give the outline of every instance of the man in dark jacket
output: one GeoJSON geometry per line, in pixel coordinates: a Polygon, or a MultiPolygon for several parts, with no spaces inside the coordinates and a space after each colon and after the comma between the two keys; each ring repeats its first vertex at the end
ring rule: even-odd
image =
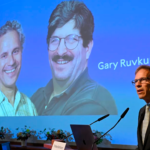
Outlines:
{"type": "Polygon", "coordinates": [[[51,15],[49,20],[47,40],[49,61],[53,77],[47,85],[47,86],[38,90],[31,98],[37,109],[39,115],[96,115],[113,114],[113,115],[117,114],[117,110],[115,102],[113,98],[109,92],[105,88],[101,86],[90,78],[88,72],[88,61],[93,45],[94,18],[90,10],[86,6],[83,2],[75,1],[63,1],[55,8],[51,15]]]}
{"type": "Polygon", "coordinates": [[[150,123],[149,125],[150,119],[150,66],[142,65],[138,67],[135,73],[135,80],[131,82],[135,85],[139,98],[145,100],[146,104],[145,106],[141,108],[139,112],[138,123],[137,135],[138,139],[138,150],[150,150],[150,123]]]}

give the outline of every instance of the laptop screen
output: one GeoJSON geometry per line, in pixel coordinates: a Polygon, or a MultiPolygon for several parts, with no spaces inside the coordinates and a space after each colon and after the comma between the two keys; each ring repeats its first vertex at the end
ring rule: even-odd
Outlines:
{"type": "Polygon", "coordinates": [[[74,136],[75,140],[78,150],[92,150],[92,144],[93,146],[93,150],[97,150],[96,144],[93,145],[94,141],[95,141],[94,138],[91,128],[89,125],[70,125],[74,136]]]}

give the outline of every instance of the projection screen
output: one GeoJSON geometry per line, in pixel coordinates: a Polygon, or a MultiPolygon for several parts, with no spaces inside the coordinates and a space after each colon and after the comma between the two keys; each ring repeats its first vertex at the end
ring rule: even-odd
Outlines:
{"type": "Polygon", "coordinates": [[[144,101],[139,99],[134,86],[131,82],[134,78],[136,68],[141,64],[150,65],[149,51],[150,47],[149,41],[150,37],[149,18],[150,12],[148,7],[150,2],[128,1],[115,1],[111,0],[101,1],[92,1],[88,0],[84,1],[65,1],[57,0],[53,1],[47,0],[40,0],[36,1],[32,0],[9,0],[6,2],[2,1],[0,5],[0,97],[0,111],[1,121],[0,125],[4,125],[14,129],[19,122],[19,126],[28,125],[38,130],[48,127],[65,129],[71,131],[70,124],[89,124],[97,119],[102,115],[111,114],[108,118],[91,126],[92,129],[96,129],[104,132],[113,126],[125,109],[129,107],[130,109],[127,115],[114,130],[110,132],[113,139],[111,143],[118,144],[137,145],[136,133],[138,113],[139,109],[146,104],[144,101]],[[10,121],[16,122],[10,125],[10,121]]]}

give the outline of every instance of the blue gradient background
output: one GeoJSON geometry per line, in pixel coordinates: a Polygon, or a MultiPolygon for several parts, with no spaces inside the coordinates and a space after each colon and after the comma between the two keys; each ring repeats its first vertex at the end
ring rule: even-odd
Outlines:
{"type": "MultiPolygon", "coordinates": [[[[95,20],[95,29],[93,37],[94,39],[94,46],[89,61],[89,72],[91,77],[96,81],[108,89],[113,96],[116,102],[118,110],[118,116],[111,116],[101,122],[91,125],[92,129],[96,129],[104,132],[114,125],[124,110],[129,106],[130,109],[127,115],[114,130],[110,132],[113,138],[112,143],[119,144],[136,145],[137,143],[136,133],[138,113],[139,109],[146,103],[142,100],[139,100],[134,87],[131,82],[134,78],[134,73],[138,65],[133,65],[130,67],[123,67],[117,66],[116,70],[111,69],[103,70],[98,70],[98,63],[101,62],[107,63],[114,62],[118,62],[122,59],[135,61],[138,57],[143,58],[149,58],[150,51],[150,8],[149,10],[150,1],[124,0],[126,1],[112,0],[99,1],[97,0],[83,0],[92,13],[95,20]]],[[[24,44],[22,68],[17,83],[18,89],[29,97],[40,87],[45,86],[52,77],[48,60],[48,56],[46,40],[48,22],[50,15],[57,4],[61,3],[61,0],[53,0],[55,1],[47,0],[6,0],[1,0],[0,7],[0,26],[4,25],[7,20],[18,20],[22,25],[26,39],[24,44]]],[[[8,127],[13,131],[17,127],[21,127],[25,125],[28,125],[37,130],[41,130],[47,127],[59,129],[65,129],[71,132],[70,125],[74,123],[79,124],[89,124],[101,116],[45,116],[41,117],[0,117],[0,126],[8,127]]]]}

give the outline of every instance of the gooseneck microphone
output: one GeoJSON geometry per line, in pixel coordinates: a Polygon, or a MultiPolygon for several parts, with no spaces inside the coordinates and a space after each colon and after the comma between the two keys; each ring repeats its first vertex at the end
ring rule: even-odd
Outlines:
{"type": "Polygon", "coordinates": [[[125,116],[129,110],[129,108],[127,108],[123,113],[120,118],[122,118],[120,120],[125,117],[125,116]]]}
{"type": "Polygon", "coordinates": [[[92,145],[92,150],[93,150],[93,147],[96,142],[97,142],[103,137],[111,130],[119,123],[121,119],[125,117],[125,116],[129,110],[129,108],[127,108],[122,114],[120,117],[120,118],[114,126],[105,133],[95,141],[94,142],[92,145]]]}
{"type": "MultiPolygon", "coordinates": [[[[108,114],[106,115],[101,117],[89,125],[91,125],[95,123],[104,119],[110,115],[108,114]]],[[[74,134],[71,134],[66,137],[64,138],[66,139],[72,135],[74,134]]]]}
{"type": "Polygon", "coordinates": [[[110,115],[108,114],[98,119],[89,125],[91,125],[95,123],[104,119],[110,115]]]}

